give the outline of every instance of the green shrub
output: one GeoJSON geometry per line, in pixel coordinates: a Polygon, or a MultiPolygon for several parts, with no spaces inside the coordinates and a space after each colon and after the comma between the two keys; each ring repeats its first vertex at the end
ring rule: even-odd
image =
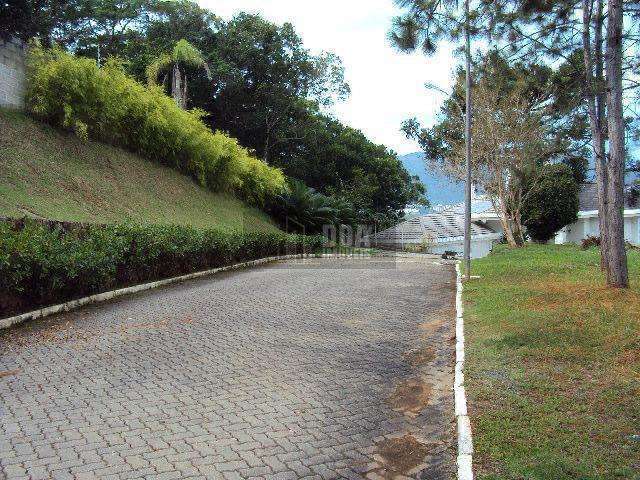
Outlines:
{"type": "Polygon", "coordinates": [[[578,192],[579,187],[570,168],[563,164],[553,164],[545,166],[541,176],[528,194],[523,204],[522,213],[522,220],[531,238],[537,242],[545,242],[549,240],[563,227],[576,221],[579,208],[578,192]]]}
{"type": "Polygon", "coordinates": [[[124,286],[170,277],[270,256],[318,251],[324,244],[324,237],[316,236],[288,235],[282,232],[230,232],[214,230],[201,230],[186,226],[130,225],[91,225],[70,227],[56,222],[44,223],[30,220],[0,222],[0,318],[10,315],[124,286]]]}
{"type": "Polygon", "coordinates": [[[282,191],[285,184],[282,172],[253,157],[233,139],[220,132],[212,132],[201,120],[203,112],[182,110],[158,87],[146,87],[125,74],[121,66],[113,59],[100,69],[93,60],[74,56],[59,50],[46,50],[34,45],[29,52],[27,75],[27,105],[35,116],[49,123],[74,131],[81,137],[99,140],[125,148],[153,161],[165,164],[193,177],[201,185],[217,191],[232,191],[253,204],[262,205],[265,199],[282,191]]]}

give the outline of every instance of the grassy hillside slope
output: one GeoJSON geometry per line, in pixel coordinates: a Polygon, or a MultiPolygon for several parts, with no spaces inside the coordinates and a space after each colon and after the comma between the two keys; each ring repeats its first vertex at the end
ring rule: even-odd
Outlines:
{"type": "Polygon", "coordinates": [[[198,227],[241,228],[252,230],[276,230],[275,226],[265,214],[256,209],[250,208],[231,196],[213,193],[195,184],[190,178],[167,167],[163,167],[120,149],[94,142],[82,142],[74,136],[56,130],[19,113],[0,110],[0,216],[32,216],[60,220],[102,223],[132,221],[148,223],[192,225],[198,227]]]}

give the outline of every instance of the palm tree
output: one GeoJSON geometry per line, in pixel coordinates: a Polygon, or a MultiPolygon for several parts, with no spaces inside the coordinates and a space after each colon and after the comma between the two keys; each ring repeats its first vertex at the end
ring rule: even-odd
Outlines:
{"type": "Polygon", "coordinates": [[[334,225],[336,222],[336,210],[332,203],[332,199],[308,187],[304,183],[290,178],[287,190],[283,193],[277,196],[274,203],[275,209],[275,215],[279,218],[281,222],[286,223],[288,228],[295,230],[300,230],[304,229],[308,233],[315,233],[321,231],[323,225],[334,225]]]}
{"type": "Polygon", "coordinates": [[[181,38],[176,44],[171,53],[163,54],[154,62],[148,66],[146,72],[149,85],[153,85],[157,84],[159,76],[163,74],[162,81],[159,83],[163,85],[169,80],[171,85],[171,96],[180,108],[186,109],[187,103],[187,76],[185,70],[188,67],[204,68],[208,78],[211,79],[211,75],[210,70],[201,52],[187,41],[181,38]]]}

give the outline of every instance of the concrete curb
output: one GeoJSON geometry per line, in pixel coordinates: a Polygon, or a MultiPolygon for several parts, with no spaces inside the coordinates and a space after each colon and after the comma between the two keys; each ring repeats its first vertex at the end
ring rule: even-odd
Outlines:
{"type": "Polygon", "coordinates": [[[307,258],[346,258],[356,256],[362,256],[362,254],[298,254],[269,257],[227,266],[207,270],[138,285],[101,293],[32,311],[16,316],[0,319],[0,330],[28,321],[49,316],[57,313],[71,311],[85,305],[93,304],[116,298],[121,296],[152,289],[162,286],[211,275],[220,272],[250,267],[283,260],[307,258]]]}
{"type": "MultiPolygon", "coordinates": [[[[408,255],[383,252],[377,252],[373,254],[365,253],[345,253],[301,254],[269,257],[223,267],[216,268],[161,280],[101,293],[32,311],[16,316],[0,319],[0,330],[31,320],[42,318],[58,313],[74,310],[82,306],[101,302],[122,296],[156,288],[162,286],[215,274],[220,272],[250,267],[283,260],[310,258],[352,258],[377,256],[382,257],[404,257],[408,255]]],[[[412,254],[411,256],[419,256],[422,254],[412,254]]]]}
{"type": "Polygon", "coordinates": [[[472,435],[470,421],[468,417],[466,395],[464,384],[464,363],[465,359],[464,346],[464,327],[462,293],[463,289],[461,272],[459,261],[456,265],[457,282],[456,301],[456,359],[454,385],[455,414],[457,422],[458,454],[457,459],[457,475],[459,480],[473,480],[472,458],[473,450],[472,435]]]}

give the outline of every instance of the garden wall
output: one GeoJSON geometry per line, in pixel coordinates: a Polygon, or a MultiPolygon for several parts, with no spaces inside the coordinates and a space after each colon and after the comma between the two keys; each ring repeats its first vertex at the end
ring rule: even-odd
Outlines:
{"type": "Polygon", "coordinates": [[[13,39],[6,41],[0,40],[0,106],[4,107],[22,109],[24,105],[25,60],[25,46],[23,42],[17,39],[13,39]]]}

